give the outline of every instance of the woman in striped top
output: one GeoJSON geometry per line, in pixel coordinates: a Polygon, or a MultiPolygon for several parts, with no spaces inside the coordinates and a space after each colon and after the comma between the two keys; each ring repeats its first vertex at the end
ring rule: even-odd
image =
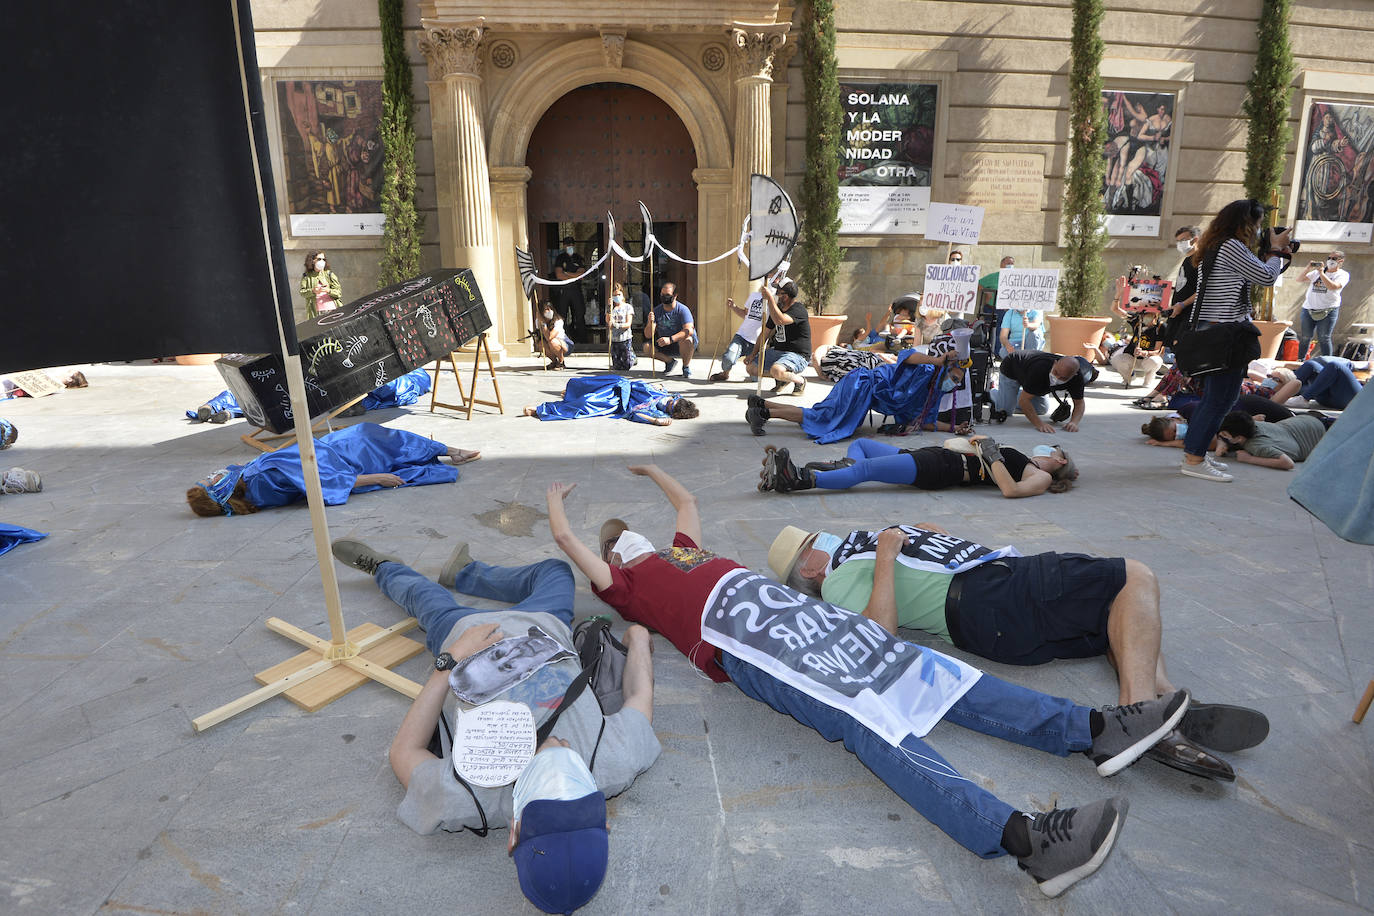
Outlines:
{"type": "MultiPolygon", "coordinates": [[[[1237,200],[1224,207],[1207,227],[1189,257],[1201,269],[1199,284],[1205,284],[1203,299],[1193,305],[1198,309],[1197,324],[1198,329],[1221,323],[1249,321],[1251,311],[1249,288],[1253,285],[1273,286],[1289,259],[1289,230],[1269,235],[1270,249],[1262,253],[1267,260],[1261,261],[1251,249],[1261,238],[1264,208],[1257,200],[1237,200]],[[1215,254],[1214,263],[1206,263],[1215,254]]],[[[1243,365],[1203,376],[1200,380],[1201,398],[1185,435],[1182,475],[1225,483],[1232,479],[1223,465],[1207,455],[1207,447],[1219,430],[1222,421],[1238,399],[1247,366],[1243,365]]]]}

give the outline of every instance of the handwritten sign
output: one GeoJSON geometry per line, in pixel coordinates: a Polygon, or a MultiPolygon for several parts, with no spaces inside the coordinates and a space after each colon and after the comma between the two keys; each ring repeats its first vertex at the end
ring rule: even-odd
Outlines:
{"type": "Polygon", "coordinates": [[[40,397],[54,394],[63,390],[63,386],[50,376],[40,370],[33,370],[11,374],[7,377],[17,388],[21,389],[31,397],[40,397]]]}
{"type": "Polygon", "coordinates": [[[1044,154],[975,152],[964,154],[961,160],[961,199],[964,204],[983,206],[989,212],[1038,212],[1042,206],[1045,165],[1044,154]]]}
{"type": "Polygon", "coordinates": [[[1053,311],[1056,306],[1060,270],[1056,269],[1005,268],[1000,271],[997,300],[997,308],[1021,311],[1031,310],[1053,311]]]}
{"type": "Polygon", "coordinates": [[[495,787],[513,783],[529,763],[535,752],[536,733],[531,709],[524,704],[505,701],[494,701],[483,706],[461,712],[457,718],[452,759],[455,772],[470,783],[485,787],[495,787]]]}
{"type": "Polygon", "coordinates": [[[949,312],[969,312],[975,309],[980,268],[976,265],[950,264],[930,264],[926,266],[921,304],[927,308],[936,308],[949,312]]]}
{"type": "Polygon", "coordinates": [[[984,212],[983,207],[933,202],[928,206],[925,237],[931,240],[946,241],[955,243],[976,244],[980,235],[984,212]]]}

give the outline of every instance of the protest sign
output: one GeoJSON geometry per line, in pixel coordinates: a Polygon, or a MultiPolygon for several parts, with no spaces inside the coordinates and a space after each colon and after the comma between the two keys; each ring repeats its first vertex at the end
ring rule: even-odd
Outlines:
{"type": "Polygon", "coordinates": [[[455,772],[472,784],[485,787],[496,787],[514,782],[535,754],[536,733],[531,710],[525,704],[506,701],[496,701],[459,713],[455,728],[452,759],[455,772]]]}
{"type": "Polygon", "coordinates": [[[970,312],[976,310],[977,284],[980,268],[976,265],[952,264],[930,264],[926,266],[921,304],[927,308],[938,308],[948,312],[970,312]]]}
{"type": "Polygon", "coordinates": [[[927,211],[925,238],[933,240],[945,241],[957,244],[976,244],[979,238],[985,209],[980,206],[973,206],[932,202],[927,211]]]}
{"type": "Polygon", "coordinates": [[[1030,310],[1051,311],[1055,310],[1060,271],[1055,269],[1006,268],[1000,271],[996,305],[998,309],[1023,311],[1030,310]]]}

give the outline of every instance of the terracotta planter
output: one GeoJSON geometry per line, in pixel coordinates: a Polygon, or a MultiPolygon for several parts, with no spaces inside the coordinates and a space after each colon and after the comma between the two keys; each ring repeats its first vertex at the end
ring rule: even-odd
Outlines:
{"type": "Polygon", "coordinates": [[[216,353],[214,354],[198,354],[182,355],[175,357],[177,364],[184,365],[205,365],[213,363],[220,358],[221,354],[216,353]]]}
{"type": "Polygon", "coordinates": [[[1291,321],[1255,321],[1254,324],[1261,330],[1260,345],[1260,359],[1276,359],[1284,331],[1293,325],[1291,321]]]}
{"type": "Polygon", "coordinates": [[[1101,342],[1106,329],[1111,319],[1104,317],[1094,317],[1076,318],[1054,315],[1047,316],[1049,326],[1049,337],[1047,345],[1053,352],[1065,356],[1082,356],[1095,362],[1095,353],[1091,353],[1101,342]]]}
{"type": "Polygon", "coordinates": [[[812,365],[818,367],[818,362],[825,349],[838,343],[838,336],[848,317],[847,315],[813,315],[809,316],[812,349],[813,347],[812,365]]]}

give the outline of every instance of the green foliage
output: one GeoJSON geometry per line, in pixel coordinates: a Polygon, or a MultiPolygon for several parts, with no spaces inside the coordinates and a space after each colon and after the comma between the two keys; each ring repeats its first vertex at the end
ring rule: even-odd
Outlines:
{"type": "Polygon", "coordinates": [[[1100,67],[1104,46],[1100,33],[1103,11],[1103,0],[1073,0],[1069,96],[1069,158],[1063,209],[1065,248],[1058,303],[1059,313],[1069,317],[1084,317],[1097,313],[1107,279],[1102,253],[1107,240],[1100,219],[1104,211],[1102,197],[1105,163],[1102,153],[1102,143],[1106,133],[1106,121],[1102,98],[1100,67]]]}
{"type": "Polygon", "coordinates": [[[1254,69],[1247,84],[1247,96],[1242,110],[1249,119],[1246,149],[1247,157],[1244,186],[1247,196],[1267,203],[1278,190],[1283,172],[1285,156],[1291,133],[1288,121],[1294,65],[1288,28],[1292,0],[1263,0],[1257,28],[1258,46],[1254,69]]]}
{"type": "Polygon", "coordinates": [[[379,130],[384,150],[383,177],[381,203],[385,221],[380,277],[382,286],[398,283],[419,273],[423,218],[416,207],[416,186],[413,75],[405,47],[402,0],[377,0],[384,56],[383,113],[379,130]]]}
{"type": "Polygon", "coordinates": [[[838,243],[840,223],[839,216],[838,175],[843,119],[835,50],[834,0],[804,0],[801,6],[799,47],[803,58],[804,97],[807,120],[804,176],[800,192],[801,224],[798,243],[792,259],[799,267],[795,274],[805,301],[818,313],[823,312],[833,290],[843,252],[838,243]]]}

